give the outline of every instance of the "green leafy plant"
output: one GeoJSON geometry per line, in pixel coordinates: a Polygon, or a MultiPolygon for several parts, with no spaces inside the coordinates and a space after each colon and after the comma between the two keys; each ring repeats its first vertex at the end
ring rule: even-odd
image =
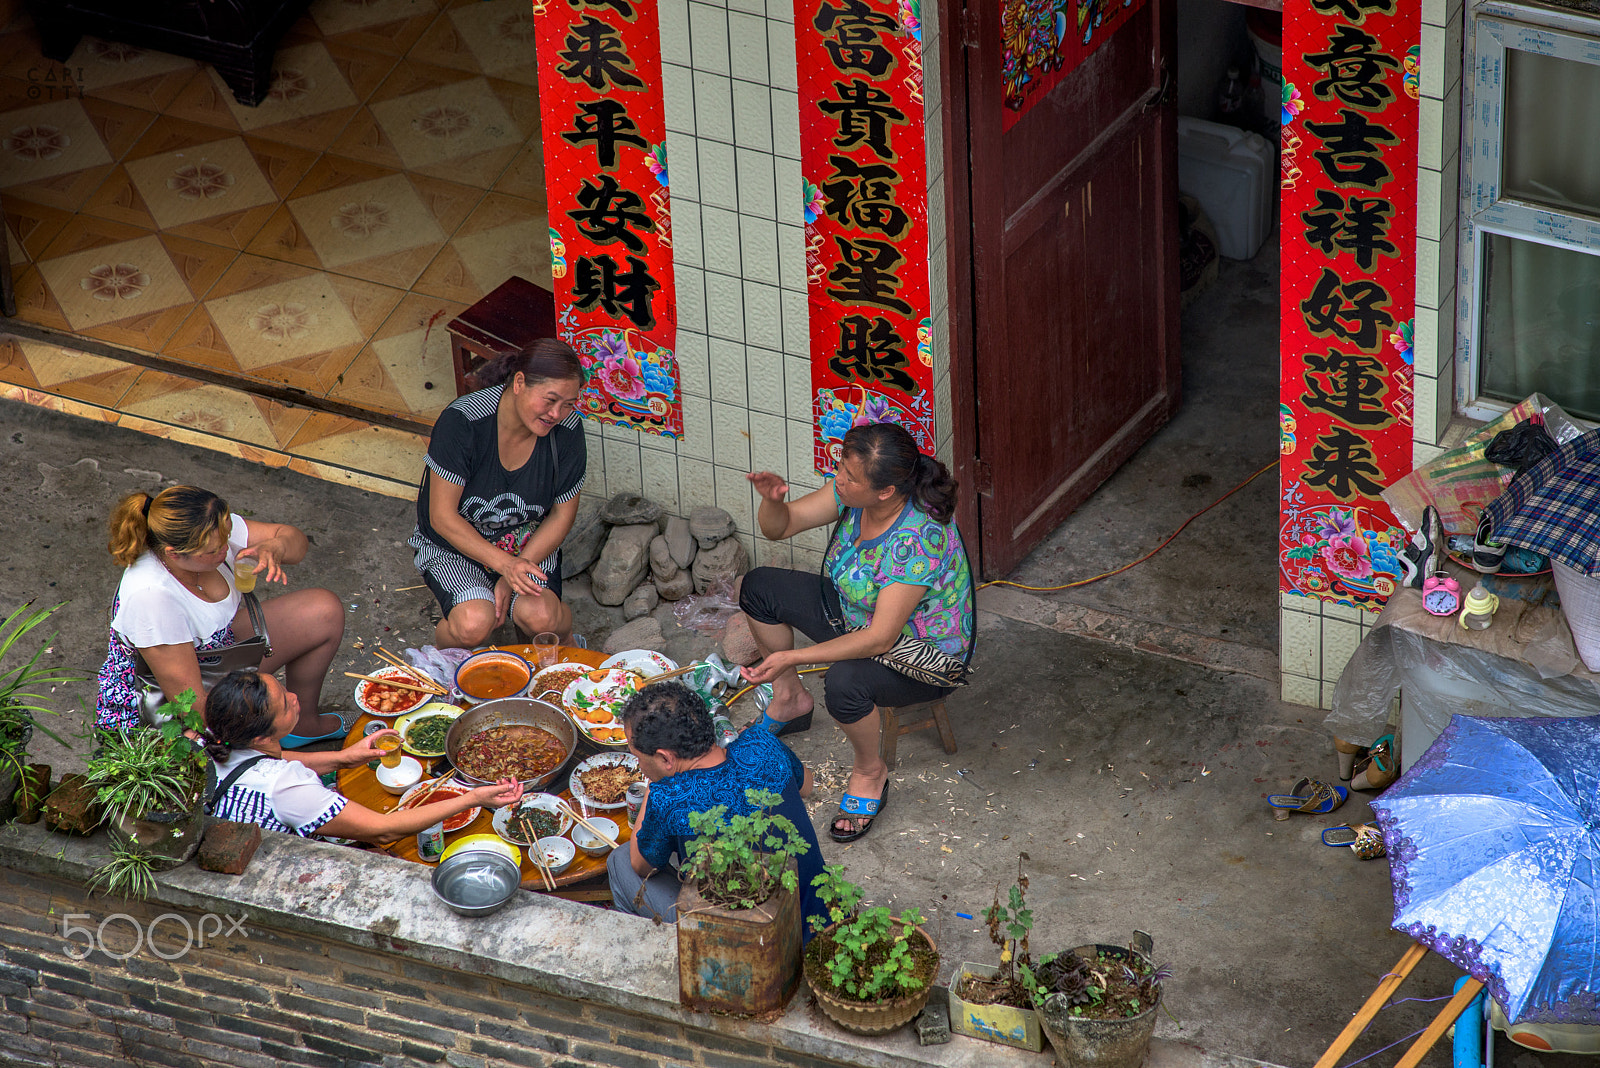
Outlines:
{"type": "Polygon", "coordinates": [[[27,657],[23,663],[0,670],[0,773],[10,770],[20,774],[23,767],[25,738],[29,727],[36,728],[63,746],[71,749],[70,744],[38,720],[39,714],[56,715],[57,711],[45,705],[56,686],[83,680],[84,676],[67,673],[64,669],[42,666],[40,662],[53,645],[57,635],[53,633],[41,642],[36,638],[28,644],[32,654],[18,644],[66,603],[62,602],[48,608],[34,609],[34,601],[29,601],[10,613],[0,624],[0,665],[5,665],[14,652],[27,657]]]}
{"type": "Polygon", "coordinates": [[[1034,1007],[1039,1007],[1053,994],[1062,994],[1067,1002],[1069,1016],[1114,1019],[1136,1016],[1158,1002],[1163,981],[1172,974],[1168,967],[1157,968],[1130,945],[1126,957],[1102,952],[1091,958],[1073,952],[1045,955],[1027,978],[1034,1007]]]}
{"type": "Polygon", "coordinates": [[[91,890],[102,890],[109,894],[119,894],[125,898],[146,899],[155,888],[155,864],[153,855],[143,850],[117,848],[94,873],[88,884],[91,890]]]}
{"type": "Polygon", "coordinates": [[[169,717],[158,729],[135,728],[103,733],[101,748],[88,763],[87,783],[97,788],[97,801],[112,819],[138,818],[151,811],[176,811],[193,807],[205,785],[205,755],[183,732],[201,728],[201,717],[194,707],[197,699],[193,688],[162,704],[157,713],[169,717]]]}
{"type": "Polygon", "coordinates": [[[862,908],[863,890],[845,878],[842,865],[829,865],[812,881],[818,897],[828,910],[828,923],[813,915],[812,927],[819,932],[813,943],[818,959],[834,989],[843,994],[861,1001],[893,1000],[927,986],[928,956],[916,954],[913,939],[921,937],[915,928],[924,920],[918,909],[908,908],[895,918],[885,906],[862,908]]]}
{"type": "Polygon", "coordinates": [[[745,796],[754,809],[749,814],[727,817],[727,806],[721,805],[689,816],[689,823],[696,836],[686,844],[687,860],[681,870],[685,878],[696,883],[703,898],[730,911],[753,909],[771,898],[781,887],[792,892],[798,888],[798,877],[788,862],[808,852],[810,847],[787,817],[770,812],[783,798],[774,792],[748,789],[745,796]]]}

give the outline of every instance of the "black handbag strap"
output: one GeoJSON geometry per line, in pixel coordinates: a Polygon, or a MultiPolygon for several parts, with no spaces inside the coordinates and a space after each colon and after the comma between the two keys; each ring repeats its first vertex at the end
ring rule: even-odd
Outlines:
{"type": "Polygon", "coordinates": [[[265,754],[260,754],[244,761],[233,769],[222,781],[217,787],[205,807],[206,814],[210,815],[214,810],[216,806],[243,774],[256,764],[270,758],[265,754]]]}
{"type": "Polygon", "coordinates": [[[241,595],[245,607],[256,636],[262,639],[265,645],[265,657],[270,657],[272,653],[271,639],[268,633],[263,608],[254,592],[249,592],[241,595]]]}

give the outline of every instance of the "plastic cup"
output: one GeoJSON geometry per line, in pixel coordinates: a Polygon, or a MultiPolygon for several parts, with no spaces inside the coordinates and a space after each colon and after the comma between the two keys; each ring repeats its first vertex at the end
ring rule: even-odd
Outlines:
{"type": "Polygon", "coordinates": [[[534,644],[540,669],[552,666],[559,662],[561,648],[556,634],[552,632],[543,632],[536,635],[534,639],[534,644]]]}
{"type": "Polygon", "coordinates": [[[256,561],[252,559],[237,559],[234,565],[234,572],[235,586],[240,594],[253,592],[256,586],[257,575],[254,569],[256,561]]]}
{"type": "Polygon", "coordinates": [[[402,740],[398,734],[389,734],[374,740],[374,745],[382,754],[380,759],[383,766],[390,769],[398,767],[403,759],[403,754],[400,750],[402,740]]]}

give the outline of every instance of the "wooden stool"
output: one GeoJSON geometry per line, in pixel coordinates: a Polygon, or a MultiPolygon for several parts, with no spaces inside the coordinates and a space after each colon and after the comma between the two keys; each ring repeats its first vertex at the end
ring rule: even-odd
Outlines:
{"type": "Polygon", "coordinates": [[[556,336],[554,294],[518,276],[513,276],[450,322],[447,327],[452,339],[452,354],[457,396],[472,392],[468,379],[483,363],[501,354],[520,350],[537,339],[556,336]]]}
{"type": "Polygon", "coordinates": [[[948,754],[954,754],[958,748],[948,720],[944,699],[940,698],[930,702],[895,708],[881,707],[880,755],[891,770],[895,767],[898,738],[904,734],[933,727],[937,728],[944,750],[948,754]]]}

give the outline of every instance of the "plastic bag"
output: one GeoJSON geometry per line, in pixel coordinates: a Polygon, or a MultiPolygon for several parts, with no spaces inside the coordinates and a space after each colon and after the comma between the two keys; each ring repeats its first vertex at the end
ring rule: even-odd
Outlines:
{"type": "Polygon", "coordinates": [[[457,667],[472,654],[471,650],[453,648],[441,649],[431,645],[421,647],[409,647],[404,650],[405,656],[413,666],[447,689],[453,687],[457,667]]]}
{"type": "Polygon", "coordinates": [[[685,596],[674,605],[673,614],[679,625],[692,629],[703,635],[707,635],[721,632],[731,617],[740,610],[736,599],[733,595],[731,583],[719,582],[704,594],[685,596]]]}
{"type": "Polygon", "coordinates": [[[1460,446],[1447,451],[1398,480],[1383,491],[1381,497],[1411,530],[1419,529],[1424,509],[1430,505],[1436,508],[1447,533],[1472,533],[1476,528],[1480,511],[1506,488],[1515,473],[1488,460],[1484,454],[1496,435],[1535,415],[1543,415],[1547,431],[1557,443],[1563,443],[1585,432],[1562,409],[1540,393],[1532,395],[1464,440],[1460,446]]]}
{"type": "Polygon", "coordinates": [[[1535,417],[1497,434],[1486,449],[1485,458],[1499,465],[1510,467],[1519,475],[1534,465],[1558,447],[1545,428],[1541,417],[1535,417]]]}

